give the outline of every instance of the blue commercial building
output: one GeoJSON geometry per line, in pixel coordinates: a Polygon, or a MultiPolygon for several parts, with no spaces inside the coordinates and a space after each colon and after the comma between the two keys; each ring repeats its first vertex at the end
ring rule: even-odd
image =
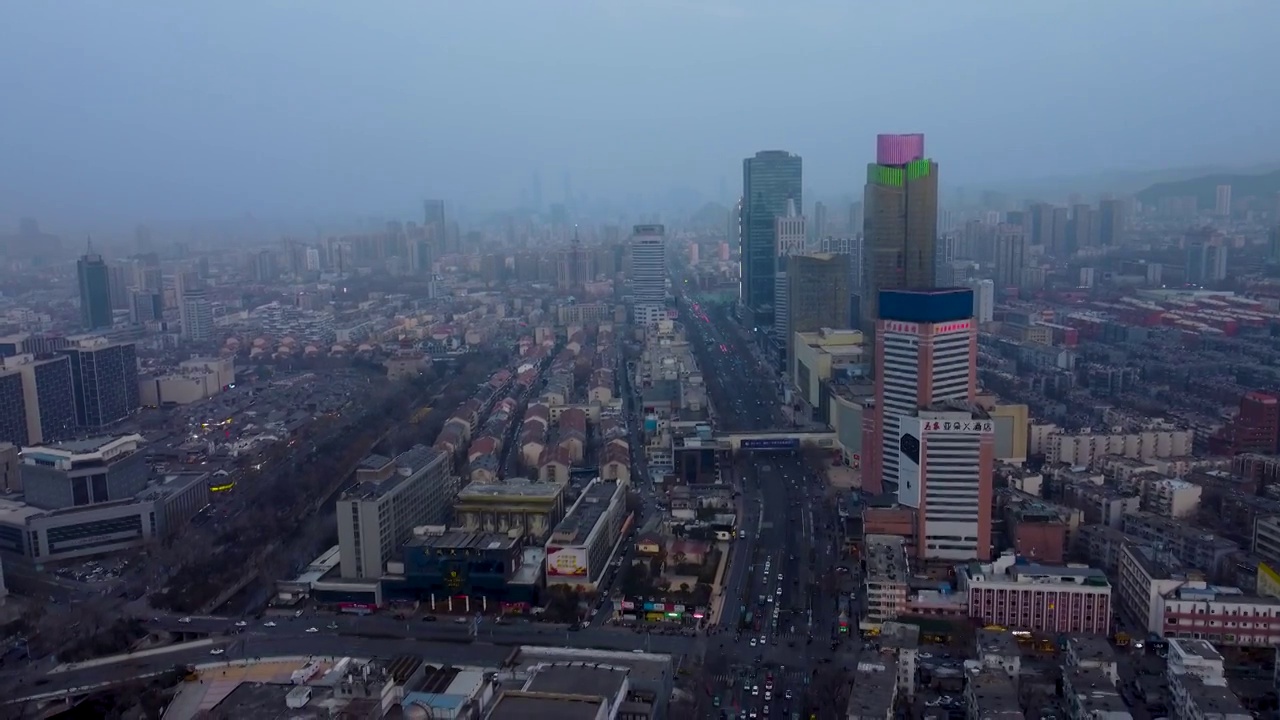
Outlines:
{"type": "Polygon", "coordinates": [[[541,549],[534,547],[527,563],[524,539],[505,534],[477,532],[455,529],[422,529],[401,548],[403,571],[401,576],[389,576],[383,579],[383,594],[388,601],[419,601],[442,611],[471,612],[523,611],[536,603],[541,582],[541,549]]]}

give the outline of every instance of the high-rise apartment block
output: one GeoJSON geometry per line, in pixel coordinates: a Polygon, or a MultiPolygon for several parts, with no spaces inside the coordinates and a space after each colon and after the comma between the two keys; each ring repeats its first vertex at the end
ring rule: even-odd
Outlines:
{"type": "Polygon", "coordinates": [[[628,248],[630,258],[628,266],[633,298],[633,320],[637,325],[646,326],[654,324],[666,316],[665,298],[666,294],[666,250],[665,227],[659,224],[634,225],[628,248]]]}
{"type": "Polygon", "coordinates": [[[1230,216],[1232,211],[1232,186],[1223,184],[1216,187],[1215,200],[1215,215],[1225,218],[1230,216]]]}
{"type": "Polygon", "coordinates": [[[89,253],[82,256],[77,263],[77,275],[82,325],[89,330],[93,330],[111,327],[113,320],[110,284],[110,270],[100,254],[89,253]]]}
{"type": "Polygon", "coordinates": [[[802,161],[800,156],[783,151],[763,151],[743,161],[743,193],[741,213],[741,302],[751,322],[759,328],[773,325],[773,305],[777,267],[776,218],[786,215],[789,200],[798,208],[803,207],[801,186],[802,176],[802,161]]]}
{"type": "Polygon", "coordinates": [[[98,430],[127,418],[140,407],[138,372],[135,346],[131,343],[112,343],[103,338],[92,338],[81,341],[77,346],[59,351],[70,360],[77,423],[82,429],[98,430]]]}
{"type": "Polygon", "coordinates": [[[870,327],[879,316],[878,305],[881,291],[902,288],[930,288],[935,286],[937,226],[938,165],[924,156],[924,135],[878,135],[876,162],[869,165],[864,197],[865,206],[861,308],[863,325],[870,327]]]}
{"type": "Polygon", "coordinates": [[[973,295],[973,314],[975,321],[981,324],[992,322],[994,318],[995,284],[991,279],[970,279],[967,284],[973,295]]]}
{"type": "Polygon", "coordinates": [[[1188,284],[1202,286],[1215,284],[1227,278],[1227,261],[1228,247],[1225,238],[1211,228],[1206,227],[1188,233],[1184,241],[1186,256],[1186,280],[1188,284]]]}
{"type": "Polygon", "coordinates": [[[1024,228],[1019,224],[1003,223],[996,226],[994,231],[995,283],[1001,294],[1008,294],[1010,290],[1019,288],[1022,283],[1023,270],[1027,265],[1026,243],[1027,239],[1024,228]]]}
{"type": "Polygon", "coordinates": [[[42,358],[27,354],[10,356],[0,359],[0,442],[10,442],[18,446],[32,445],[66,439],[75,435],[77,424],[70,360],[65,356],[42,358]]]}
{"type": "Polygon", "coordinates": [[[1108,247],[1118,247],[1124,243],[1124,210],[1122,202],[1116,199],[1105,199],[1099,202],[1098,235],[1099,246],[1108,247]]]}

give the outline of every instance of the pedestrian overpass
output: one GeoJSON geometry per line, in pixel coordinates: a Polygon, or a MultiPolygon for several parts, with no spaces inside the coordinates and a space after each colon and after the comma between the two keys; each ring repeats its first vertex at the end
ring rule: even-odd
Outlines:
{"type": "Polygon", "coordinates": [[[723,451],[750,450],[754,451],[777,452],[796,450],[807,447],[831,450],[837,447],[836,433],[832,431],[765,430],[767,431],[752,431],[732,432],[722,431],[714,433],[717,449],[723,451]]]}

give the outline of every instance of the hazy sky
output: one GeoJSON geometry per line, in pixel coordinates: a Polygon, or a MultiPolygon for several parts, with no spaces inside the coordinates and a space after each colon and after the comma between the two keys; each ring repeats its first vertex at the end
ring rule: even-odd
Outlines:
{"type": "Polygon", "coordinates": [[[824,194],[860,190],[876,132],[923,131],[946,183],[1213,163],[1251,163],[1278,158],[1275,33],[1280,12],[1277,0],[899,0],[374,0],[0,1],[0,223],[28,213],[46,220],[120,222],[253,214],[265,217],[340,212],[414,212],[425,195],[487,208],[514,205],[539,171],[545,201],[559,201],[566,170],[577,193],[621,199],[685,186],[716,196],[722,180],[736,194],[744,156],[761,149],[787,149],[804,155],[807,187],[824,194]]]}

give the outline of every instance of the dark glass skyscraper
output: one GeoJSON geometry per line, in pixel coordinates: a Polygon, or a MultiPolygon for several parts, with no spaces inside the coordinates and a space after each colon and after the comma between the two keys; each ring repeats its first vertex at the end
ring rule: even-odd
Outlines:
{"type": "Polygon", "coordinates": [[[755,325],[761,327],[772,326],[777,254],[775,232],[775,218],[786,214],[789,200],[793,200],[797,208],[804,208],[801,194],[802,158],[785,151],[763,151],[743,161],[743,193],[741,214],[741,299],[755,325]]]}
{"type": "Polygon", "coordinates": [[[82,321],[85,328],[91,330],[110,327],[112,323],[112,308],[108,267],[100,254],[88,253],[80,258],[77,263],[77,272],[82,321]]]}
{"type": "Polygon", "coordinates": [[[923,134],[879,135],[877,139],[877,161],[869,164],[864,200],[863,278],[860,293],[863,330],[871,332],[878,318],[880,291],[907,288],[916,289],[931,288],[936,285],[938,165],[925,157],[923,134]]]}

